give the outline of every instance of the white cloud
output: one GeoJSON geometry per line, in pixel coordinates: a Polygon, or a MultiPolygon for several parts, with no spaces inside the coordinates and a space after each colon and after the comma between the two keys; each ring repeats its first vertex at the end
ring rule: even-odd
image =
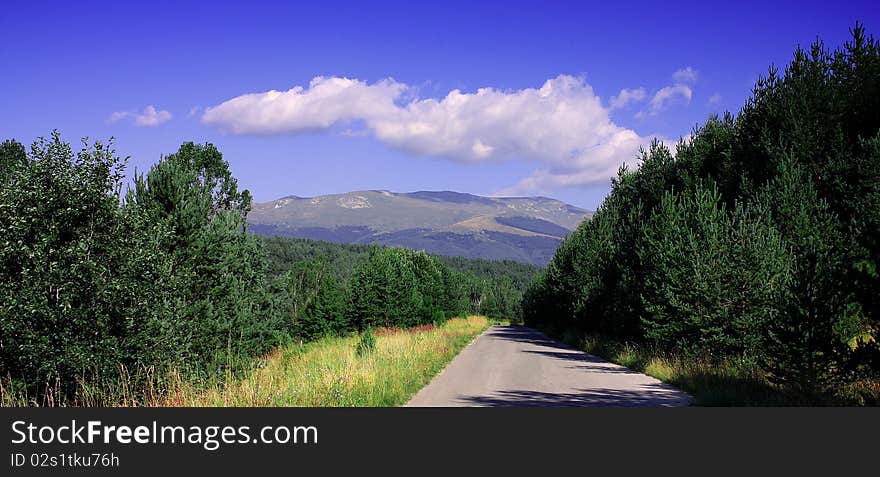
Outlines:
{"type": "Polygon", "coordinates": [[[691,84],[695,83],[698,77],[698,72],[690,66],[686,66],[688,67],[680,69],[673,73],[673,79],[675,83],[686,83],[691,84]]]}
{"type": "Polygon", "coordinates": [[[661,89],[655,94],[649,103],[649,107],[648,111],[650,115],[655,115],[664,110],[673,104],[680,103],[689,104],[692,97],[692,90],[689,86],[682,84],[675,84],[677,85],[668,86],[661,89]]]}
{"type": "Polygon", "coordinates": [[[112,113],[108,120],[109,122],[114,123],[112,122],[117,122],[131,115],[133,113],[129,112],[122,111],[118,111],[112,113]]]}
{"type": "Polygon", "coordinates": [[[258,135],[285,134],[326,129],[340,123],[389,115],[399,109],[393,102],[407,87],[391,79],[387,79],[371,85],[356,79],[333,77],[316,77],[310,83],[307,90],[298,85],[286,91],[273,90],[262,93],[247,94],[233,98],[215,107],[207,108],[202,117],[204,123],[229,133],[258,135]]]}
{"type": "Polygon", "coordinates": [[[673,80],[673,85],[667,86],[662,88],[655,93],[649,102],[647,110],[641,111],[634,116],[638,119],[648,116],[654,116],[667,109],[674,104],[690,104],[693,94],[692,86],[698,78],[698,72],[690,66],[674,71],[672,76],[673,80]]]}
{"type": "MultiPolygon", "coordinates": [[[[514,159],[530,160],[540,164],[540,170],[507,191],[513,193],[546,191],[559,186],[592,184],[607,181],[624,162],[635,163],[638,147],[647,144],[650,140],[612,122],[601,100],[583,79],[564,75],[546,81],[540,87],[508,91],[486,87],[471,93],[453,90],[444,97],[420,99],[408,85],[389,79],[370,84],[362,80],[333,77],[317,77],[305,88],[297,86],[286,91],[271,91],[238,96],[206,110],[202,117],[203,123],[229,133],[254,135],[291,134],[362,124],[362,129],[389,146],[417,154],[441,157],[460,162],[500,161],[514,159]]],[[[647,93],[624,89],[618,97],[618,103],[643,99],[647,93]]],[[[342,129],[341,134],[352,135],[351,129],[342,129]]]]}
{"type": "Polygon", "coordinates": [[[722,100],[722,96],[718,93],[715,93],[709,97],[708,102],[709,105],[716,105],[720,104],[722,100]]]}
{"type": "Polygon", "coordinates": [[[139,114],[135,114],[135,124],[139,126],[156,126],[168,121],[172,118],[172,114],[166,110],[161,110],[157,111],[154,106],[150,105],[145,108],[143,112],[139,114]]]}
{"type": "Polygon", "coordinates": [[[173,116],[168,110],[158,110],[152,105],[147,105],[142,112],[124,111],[119,111],[112,113],[108,120],[110,122],[117,122],[127,118],[132,118],[136,126],[147,127],[152,127],[157,126],[170,120],[173,116]]]}
{"type": "Polygon", "coordinates": [[[643,101],[647,96],[646,90],[643,88],[638,88],[636,89],[622,89],[618,95],[611,98],[610,101],[610,106],[612,110],[622,108],[631,103],[643,101]]]}
{"type": "Polygon", "coordinates": [[[651,138],[641,137],[631,130],[624,129],[604,143],[587,152],[576,157],[566,163],[549,163],[547,167],[541,168],[511,187],[498,191],[496,195],[522,195],[538,193],[563,187],[580,186],[600,183],[608,180],[616,175],[620,166],[626,164],[630,169],[638,165],[637,154],[640,147],[646,147],[651,138]]]}

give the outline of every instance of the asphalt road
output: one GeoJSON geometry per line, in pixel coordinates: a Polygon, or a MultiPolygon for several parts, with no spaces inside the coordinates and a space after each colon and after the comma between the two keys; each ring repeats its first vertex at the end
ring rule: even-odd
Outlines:
{"type": "Polygon", "coordinates": [[[467,347],[427,386],[417,393],[407,405],[419,407],[434,406],[618,406],[687,406],[691,400],[688,395],[651,377],[576,350],[557,342],[530,328],[511,326],[492,326],[467,347]]]}

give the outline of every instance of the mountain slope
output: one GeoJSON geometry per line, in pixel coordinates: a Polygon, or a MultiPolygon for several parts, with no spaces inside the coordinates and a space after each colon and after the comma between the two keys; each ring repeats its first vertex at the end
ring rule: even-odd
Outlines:
{"type": "Polygon", "coordinates": [[[560,240],[591,214],[587,211],[556,200],[543,197],[519,197],[499,198],[444,191],[440,192],[423,191],[408,193],[369,190],[307,198],[291,196],[268,202],[255,204],[248,218],[253,233],[315,239],[345,243],[375,243],[419,249],[432,253],[473,258],[508,259],[545,266],[560,240]]]}

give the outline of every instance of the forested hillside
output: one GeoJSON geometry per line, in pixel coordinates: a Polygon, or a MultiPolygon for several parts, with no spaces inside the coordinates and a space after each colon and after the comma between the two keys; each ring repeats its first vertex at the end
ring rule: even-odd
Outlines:
{"type": "MultiPolygon", "coordinates": [[[[344,244],[306,239],[301,239],[275,236],[277,237],[260,237],[265,247],[271,275],[285,273],[296,262],[321,258],[329,263],[337,279],[347,281],[353,274],[356,268],[367,260],[373,250],[384,247],[377,245],[344,244]]],[[[468,274],[473,278],[489,282],[507,277],[519,292],[523,292],[540,269],[536,266],[510,260],[496,260],[474,259],[441,255],[430,255],[439,262],[453,271],[468,274]]]]}
{"type": "Polygon", "coordinates": [[[125,164],[110,144],[85,142],[77,153],[54,132],[50,138],[37,140],[29,150],[14,139],[0,144],[0,337],[0,394],[27,395],[30,402],[104,402],[93,393],[114,393],[121,374],[130,392],[169,372],[192,382],[221,376],[282,343],[356,331],[373,326],[405,327],[442,322],[455,315],[479,313],[501,318],[517,319],[522,289],[535,268],[519,264],[442,259],[408,249],[354,247],[281,239],[262,239],[247,232],[246,218],[251,206],[250,193],[239,188],[220,152],[211,144],[186,143],[125,186],[125,164]]]}
{"type": "Polygon", "coordinates": [[[679,357],[718,365],[735,360],[744,371],[812,403],[831,396],[846,402],[878,402],[880,369],[880,126],[880,48],[858,25],[846,46],[831,52],[819,41],[808,50],[798,49],[784,72],[771,68],[738,114],[713,117],[677,146],[675,154],[658,142],[642,153],[640,167],[634,170],[621,169],[611,192],[597,212],[562,243],[547,269],[531,285],[524,300],[525,323],[556,332],[649,344],[679,357]]]}

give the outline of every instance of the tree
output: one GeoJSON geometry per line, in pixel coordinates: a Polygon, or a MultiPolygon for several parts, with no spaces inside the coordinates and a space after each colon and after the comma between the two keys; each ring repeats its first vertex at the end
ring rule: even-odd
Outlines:
{"type": "Polygon", "coordinates": [[[768,322],[777,317],[778,291],[784,286],[789,256],[781,238],[774,228],[759,214],[750,213],[740,206],[732,214],[726,210],[715,183],[698,184],[691,195],[667,193],[647,229],[645,239],[638,251],[646,267],[646,287],[642,298],[646,313],[642,318],[646,336],[667,347],[704,356],[760,355],[762,348],[762,333],[768,322]]]}
{"type": "Polygon", "coordinates": [[[449,280],[444,278],[449,272],[432,257],[423,252],[397,248],[376,248],[371,250],[368,260],[356,269],[350,285],[350,295],[349,316],[359,329],[365,329],[370,326],[407,327],[441,321],[456,311],[458,300],[444,301],[456,290],[445,287],[449,280]]]}
{"type": "Polygon", "coordinates": [[[26,165],[27,163],[26,150],[22,144],[14,140],[5,140],[0,145],[0,182],[9,181],[17,169],[26,165]]]}
{"type": "Polygon", "coordinates": [[[781,313],[767,326],[768,348],[765,358],[766,366],[776,381],[788,384],[807,395],[812,395],[826,390],[842,378],[841,372],[848,352],[847,344],[865,330],[867,323],[858,303],[853,300],[853,290],[839,286],[845,275],[841,238],[835,227],[834,217],[825,201],[818,198],[814,185],[792,154],[786,154],[778,161],[779,171],[778,176],[763,189],[761,199],[765,200],[771,209],[774,220],[786,242],[792,248],[793,264],[781,305],[781,313]]]}
{"type": "Polygon", "coordinates": [[[519,295],[513,284],[512,280],[508,277],[501,277],[494,280],[489,284],[485,300],[481,307],[481,311],[484,315],[495,318],[507,319],[516,322],[520,321],[521,313],[519,295]]]}
{"type": "Polygon", "coordinates": [[[296,336],[309,340],[334,333],[345,331],[347,327],[343,313],[343,296],[339,285],[326,262],[321,260],[297,262],[284,276],[282,282],[284,293],[282,297],[285,320],[292,336],[296,336]]]}
{"type": "Polygon", "coordinates": [[[830,53],[819,40],[808,49],[798,48],[784,70],[773,68],[758,83],[739,114],[711,118],[677,146],[675,155],[656,142],[640,155],[641,163],[636,170],[621,169],[600,209],[560,245],[546,270],[533,281],[523,299],[525,322],[559,332],[596,333],[637,341],[648,339],[668,348],[720,360],[750,356],[763,367],[759,373],[811,397],[837,390],[840,383],[877,382],[880,372],[880,180],[880,45],[856,23],[850,42],[830,53]]]}
{"type": "Polygon", "coordinates": [[[163,279],[174,284],[174,290],[166,290],[171,307],[165,315],[150,318],[159,321],[140,324],[143,329],[161,330],[175,337],[170,343],[157,342],[162,333],[148,332],[143,347],[164,349],[168,356],[191,363],[202,369],[224,364],[237,357],[268,349],[277,339],[280,317],[267,313],[270,299],[266,282],[266,261],[260,243],[246,232],[245,218],[251,202],[249,191],[239,191],[227,164],[214,146],[184,143],[178,151],[163,158],[145,174],[138,175],[126,198],[126,210],[140,217],[141,235],[159,237],[159,250],[170,263],[163,279]]]}
{"type": "Polygon", "coordinates": [[[129,231],[118,209],[119,192],[125,161],[116,156],[111,145],[85,143],[77,154],[54,131],[50,139],[40,138],[24,157],[20,144],[7,141],[0,148],[4,179],[0,181],[0,297],[0,361],[2,375],[10,375],[30,384],[45,383],[56,378],[62,380],[65,390],[71,389],[74,375],[107,373],[126,360],[119,345],[126,337],[128,316],[138,313],[138,303],[132,299],[126,277],[116,273],[128,259],[125,237],[129,231]]]}

